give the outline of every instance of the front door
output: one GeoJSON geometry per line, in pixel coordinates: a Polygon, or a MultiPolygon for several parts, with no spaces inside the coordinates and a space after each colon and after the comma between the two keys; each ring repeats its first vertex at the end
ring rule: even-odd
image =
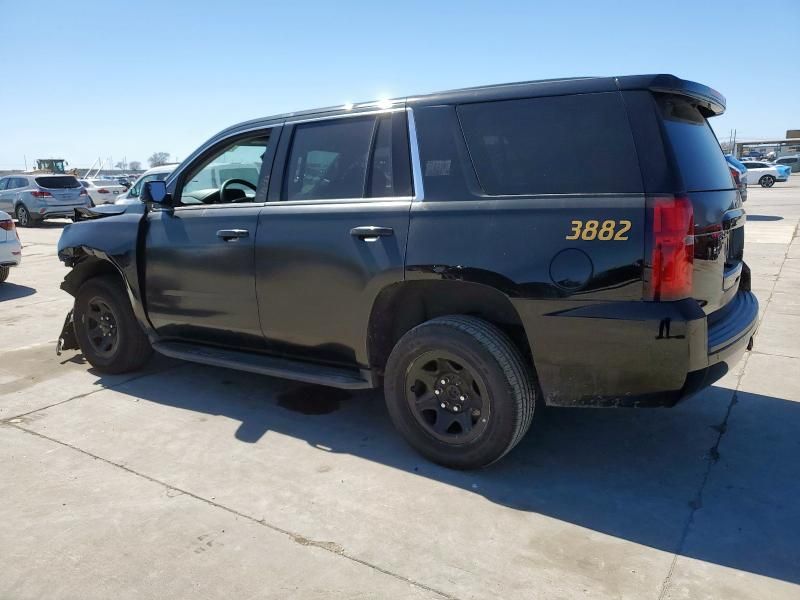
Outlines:
{"type": "Polygon", "coordinates": [[[258,216],[265,198],[269,167],[273,156],[272,144],[278,137],[274,128],[229,139],[213,146],[180,172],[169,182],[174,208],[149,212],[145,243],[145,293],[147,315],[161,337],[240,348],[259,348],[263,346],[255,288],[254,247],[258,225],[258,216]]]}
{"type": "Polygon", "coordinates": [[[350,365],[367,366],[366,343],[371,309],[378,294],[389,285],[402,281],[411,201],[411,183],[405,112],[395,111],[288,125],[280,143],[269,200],[260,214],[256,244],[257,293],[262,327],[270,351],[306,359],[350,365]]]}

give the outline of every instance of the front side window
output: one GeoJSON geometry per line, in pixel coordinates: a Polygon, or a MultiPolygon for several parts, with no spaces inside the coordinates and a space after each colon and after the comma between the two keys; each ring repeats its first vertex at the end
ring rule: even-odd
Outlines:
{"type": "Polygon", "coordinates": [[[285,174],[282,198],[286,200],[351,199],[364,197],[369,154],[376,123],[376,117],[352,118],[301,124],[296,126],[285,174]]]}
{"type": "Polygon", "coordinates": [[[263,159],[269,145],[269,135],[262,133],[256,136],[239,140],[222,148],[188,172],[178,198],[180,204],[185,205],[250,202],[254,202],[259,182],[263,159]]]}
{"type": "Polygon", "coordinates": [[[5,179],[0,179],[0,190],[4,190],[7,189],[7,186],[10,180],[9,178],[3,178],[5,179]]]}

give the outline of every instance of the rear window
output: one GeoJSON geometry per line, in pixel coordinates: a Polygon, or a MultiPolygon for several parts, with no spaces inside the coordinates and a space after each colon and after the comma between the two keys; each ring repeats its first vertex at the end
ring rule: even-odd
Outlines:
{"type": "Polygon", "coordinates": [[[490,195],[515,195],[581,193],[635,193],[643,190],[632,136],[621,97],[616,93],[600,93],[491,102],[463,105],[457,110],[481,187],[490,195]]]}
{"type": "Polygon", "coordinates": [[[665,131],[683,180],[686,191],[694,191],[732,189],[733,182],[721,148],[708,122],[695,105],[681,96],[656,95],[657,101],[665,131]]]}
{"type": "Polygon", "coordinates": [[[59,189],[78,188],[82,186],[74,176],[47,176],[45,177],[36,177],[35,180],[38,186],[51,189],[59,189]]]}

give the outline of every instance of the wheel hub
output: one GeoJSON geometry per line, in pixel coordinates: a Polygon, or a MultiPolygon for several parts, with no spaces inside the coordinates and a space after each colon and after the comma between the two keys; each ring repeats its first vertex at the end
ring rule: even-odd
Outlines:
{"type": "Polygon", "coordinates": [[[407,376],[409,394],[408,401],[413,413],[419,423],[433,436],[445,442],[458,444],[470,441],[478,436],[485,430],[489,416],[488,394],[482,380],[464,360],[443,352],[427,352],[412,363],[407,376]]]}

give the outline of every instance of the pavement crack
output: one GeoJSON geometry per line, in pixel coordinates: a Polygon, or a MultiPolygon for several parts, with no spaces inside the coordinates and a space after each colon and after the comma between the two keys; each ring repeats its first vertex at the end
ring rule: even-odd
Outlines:
{"type": "Polygon", "coordinates": [[[317,548],[356,563],[425,591],[429,592],[447,600],[458,600],[457,597],[365,560],[346,552],[342,546],[334,542],[313,540],[266,521],[265,519],[255,517],[184,489],[173,486],[165,482],[135,470],[125,465],[95,454],[67,442],[62,441],[24,427],[16,423],[11,423],[7,419],[2,422],[23,432],[62,446],[125,471],[133,475],[164,487],[168,496],[184,495],[262,526],[287,537],[299,545],[317,548]]]}
{"type": "MultiPolygon", "coordinates": [[[[703,507],[703,493],[705,489],[713,467],[720,459],[719,448],[723,437],[728,429],[728,422],[733,409],[738,402],[738,395],[751,353],[747,352],[743,360],[741,372],[737,378],[735,387],[722,422],[718,425],[713,427],[718,434],[715,442],[708,452],[706,469],[696,494],[689,502],[690,512],[685,524],[667,574],[662,583],[659,600],[663,600],[669,591],[677,561],[682,554],[686,540],[693,524],[696,512],[703,507]]],[[[791,241],[787,246],[777,275],[766,298],[764,309],[759,316],[758,323],[759,328],[768,309],[784,267],[788,259],[791,246],[791,241]]],[[[795,227],[793,239],[800,234],[800,220],[795,227]]]]}

